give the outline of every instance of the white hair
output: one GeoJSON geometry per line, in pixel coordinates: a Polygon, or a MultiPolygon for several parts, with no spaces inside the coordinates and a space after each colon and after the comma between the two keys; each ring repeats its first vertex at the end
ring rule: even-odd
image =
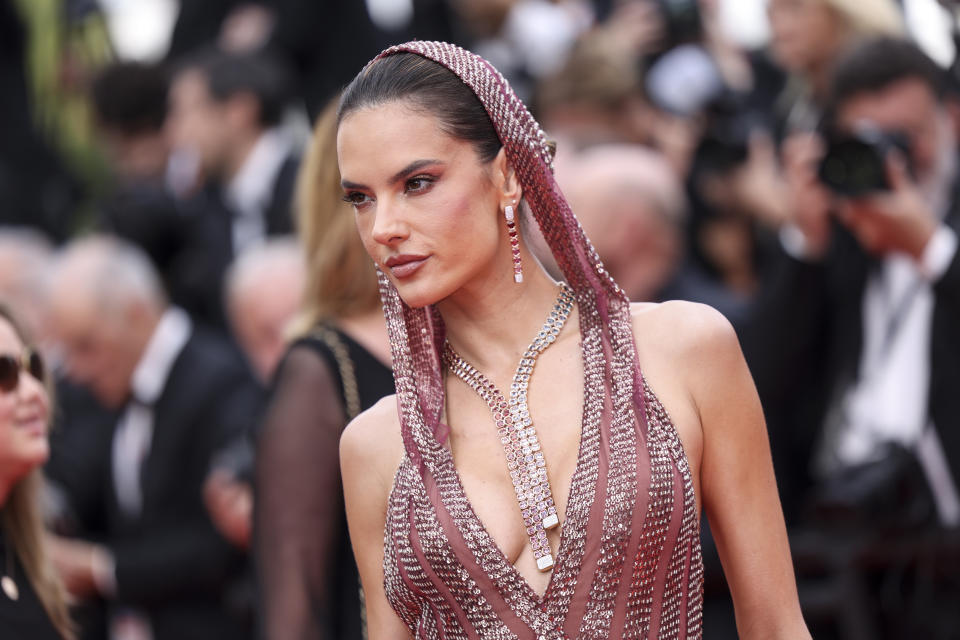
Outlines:
{"type": "Polygon", "coordinates": [[[263,243],[249,248],[236,257],[229,267],[225,279],[225,294],[228,304],[242,294],[255,281],[255,277],[265,272],[288,269],[302,271],[306,268],[303,252],[297,241],[291,236],[269,238],[263,243]]]}
{"type": "Polygon", "coordinates": [[[148,257],[139,247],[114,236],[93,234],[73,241],[64,248],[58,260],[57,278],[78,273],[89,278],[88,285],[101,303],[110,306],[124,306],[132,302],[142,302],[160,311],[168,302],[165,288],[156,269],[148,257]]]}

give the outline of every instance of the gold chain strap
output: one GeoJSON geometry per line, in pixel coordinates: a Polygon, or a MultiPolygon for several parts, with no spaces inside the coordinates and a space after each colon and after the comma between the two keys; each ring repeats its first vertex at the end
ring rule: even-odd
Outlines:
{"type": "Polygon", "coordinates": [[[332,353],[336,361],[343,388],[346,418],[348,422],[357,416],[361,410],[361,405],[355,368],[347,347],[335,330],[325,326],[318,326],[310,334],[325,344],[332,353]]]}

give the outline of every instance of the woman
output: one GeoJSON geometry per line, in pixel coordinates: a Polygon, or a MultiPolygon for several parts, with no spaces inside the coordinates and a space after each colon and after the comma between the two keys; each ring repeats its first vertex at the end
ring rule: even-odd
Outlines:
{"type": "Polygon", "coordinates": [[[59,640],[73,638],[63,588],[50,563],[44,545],[44,532],[40,511],[42,481],[41,468],[49,456],[48,432],[50,404],[43,364],[38,353],[26,345],[24,335],[6,308],[0,305],[0,637],[12,640],[59,640]]]}
{"type": "Polygon", "coordinates": [[[892,0],[769,0],[768,13],[772,34],[770,46],[775,59],[792,77],[785,94],[781,98],[781,107],[786,113],[786,133],[812,130],[817,126],[833,63],[843,50],[861,38],[878,35],[901,36],[905,33],[900,7],[892,0]]]}
{"type": "Polygon", "coordinates": [[[359,74],[342,97],[337,145],[344,196],[353,205],[361,239],[378,267],[393,352],[397,396],[380,402],[348,425],[340,444],[348,522],[366,596],[371,638],[521,638],[700,637],[702,566],[698,539],[701,504],[709,515],[727,572],[743,638],[809,638],[802,621],[759,403],[734,334],[723,318],[708,308],[684,303],[632,306],[604,269],[552,179],[550,148],[537,124],[490,63],[451,44],[414,42],[386,50],[359,74]],[[535,263],[517,227],[521,207],[537,221],[567,281],[558,285],[535,263]]]}
{"type": "Polygon", "coordinates": [[[279,368],[272,397],[258,443],[255,512],[255,556],[261,587],[265,637],[272,640],[320,638],[357,639],[362,638],[362,617],[357,569],[349,549],[336,444],[347,420],[393,391],[389,344],[379,300],[375,271],[358,238],[349,208],[342,202],[335,156],[336,106],[334,102],[319,119],[299,177],[297,192],[298,229],[308,263],[303,309],[294,328],[295,339],[279,368]]]}

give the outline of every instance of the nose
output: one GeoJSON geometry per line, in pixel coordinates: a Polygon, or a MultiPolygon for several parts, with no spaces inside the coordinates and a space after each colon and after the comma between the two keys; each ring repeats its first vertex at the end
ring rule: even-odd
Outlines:
{"type": "Polygon", "coordinates": [[[43,381],[36,378],[26,370],[22,370],[19,379],[18,386],[16,391],[20,400],[26,402],[40,401],[46,404],[47,393],[43,381]]]}
{"type": "Polygon", "coordinates": [[[402,211],[403,207],[399,204],[384,199],[378,201],[374,216],[372,236],[377,243],[388,246],[393,246],[409,237],[409,228],[402,211]]]}

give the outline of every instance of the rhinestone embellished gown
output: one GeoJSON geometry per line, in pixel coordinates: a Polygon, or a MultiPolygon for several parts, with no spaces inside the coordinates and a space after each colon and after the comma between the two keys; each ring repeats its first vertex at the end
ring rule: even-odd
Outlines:
{"type": "Polygon", "coordinates": [[[539,597],[500,551],[469,504],[447,448],[436,450],[437,477],[421,473],[408,455],[402,461],[389,499],[385,540],[385,590],[390,603],[416,638],[548,639],[567,638],[700,638],[702,566],[700,556],[698,522],[689,468],[676,431],[649,386],[642,385],[646,428],[633,424],[614,430],[601,403],[589,400],[584,411],[580,450],[569,498],[556,565],[543,598],[539,597]]]}
{"type": "Polygon", "coordinates": [[[405,453],[389,495],[384,540],[384,587],[388,601],[416,639],[537,640],[631,638],[654,639],[699,639],[702,633],[702,564],[697,513],[690,469],[675,427],[640,373],[628,298],[604,268],[552,176],[552,152],[542,130],[500,74],[485,59],[448,43],[413,41],[387,49],[376,59],[401,53],[414,53],[444,66],[470,87],[488,113],[523,189],[523,202],[541,231],[573,295],[578,312],[584,376],[584,399],[579,452],[566,509],[561,520],[561,540],[545,594],[540,598],[498,548],[467,500],[447,442],[449,429],[440,419],[444,402],[443,359],[446,326],[435,307],[409,308],[385,274],[378,274],[394,362],[394,377],[405,453]]]}

